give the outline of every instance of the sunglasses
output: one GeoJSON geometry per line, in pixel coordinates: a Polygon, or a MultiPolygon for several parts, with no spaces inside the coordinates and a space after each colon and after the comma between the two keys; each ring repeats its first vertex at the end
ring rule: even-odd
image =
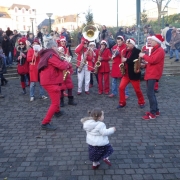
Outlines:
{"type": "Polygon", "coordinates": [[[103,45],[107,45],[104,43],[100,44],[103,45]]]}
{"type": "Polygon", "coordinates": [[[63,42],[67,42],[65,41],[60,41],[63,42]]]}
{"type": "Polygon", "coordinates": [[[18,45],[25,45],[21,43],[21,44],[18,45]]]}

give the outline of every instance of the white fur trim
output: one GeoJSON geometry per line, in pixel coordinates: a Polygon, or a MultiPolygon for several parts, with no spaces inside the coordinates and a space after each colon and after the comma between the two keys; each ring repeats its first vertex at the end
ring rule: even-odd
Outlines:
{"type": "Polygon", "coordinates": [[[126,43],[130,42],[132,45],[136,46],[136,45],[135,41],[131,39],[127,39],[126,42],[126,43]]]}
{"type": "Polygon", "coordinates": [[[101,44],[104,43],[107,45],[107,43],[104,39],[103,41],[102,39],[101,44]]]}
{"type": "Polygon", "coordinates": [[[118,37],[123,39],[124,42],[124,37],[119,35],[120,36],[117,36],[116,40],[118,37]]]}
{"type": "Polygon", "coordinates": [[[147,39],[151,39],[159,43],[160,44],[163,42],[161,41],[155,36],[150,36],[152,37],[148,37],[147,39]]]}

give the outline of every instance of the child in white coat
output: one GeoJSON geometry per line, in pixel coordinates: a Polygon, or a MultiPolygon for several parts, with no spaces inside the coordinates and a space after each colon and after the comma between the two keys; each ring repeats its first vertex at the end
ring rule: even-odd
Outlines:
{"type": "Polygon", "coordinates": [[[89,113],[90,115],[90,117],[86,117],[80,120],[83,124],[83,128],[86,132],[87,134],[86,138],[86,142],[89,146],[89,160],[93,162],[92,169],[99,169],[97,168],[101,165],[100,164],[99,162],[102,158],[104,162],[110,166],[111,166],[111,162],[109,160],[109,156],[113,153],[113,149],[111,145],[109,143],[108,136],[112,134],[116,131],[115,127],[112,127],[108,129],[106,129],[106,126],[104,122],[103,123],[104,117],[104,113],[101,109],[97,108],[95,109],[94,109],[89,113]]]}

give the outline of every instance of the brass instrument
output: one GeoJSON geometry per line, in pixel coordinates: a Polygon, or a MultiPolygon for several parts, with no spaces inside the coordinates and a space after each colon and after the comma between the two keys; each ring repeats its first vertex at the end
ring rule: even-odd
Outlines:
{"type": "Polygon", "coordinates": [[[119,50],[119,45],[115,50],[111,58],[112,61],[116,56],[116,54],[119,50]]]}
{"type": "Polygon", "coordinates": [[[82,31],[82,33],[83,37],[89,41],[93,41],[98,37],[99,33],[98,28],[94,25],[88,25],[84,27],[82,31]]]}
{"type": "Polygon", "coordinates": [[[122,76],[123,75],[125,74],[125,64],[123,63],[122,62],[119,66],[122,76]]]}
{"type": "MultiPolygon", "coordinates": [[[[121,74],[124,75],[125,73],[125,63],[121,63],[119,66],[121,74]]],[[[124,50],[125,50],[127,49],[123,49],[121,52],[121,60],[123,57],[124,50]]]]}
{"type": "Polygon", "coordinates": [[[138,73],[142,70],[140,69],[141,67],[141,58],[139,56],[139,58],[134,60],[133,63],[134,61],[134,73],[138,73]]]}
{"type": "Polygon", "coordinates": [[[63,81],[65,81],[67,77],[68,74],[70,74],[70,71],[66,70],[64,70],[63,73],[63,81]]]}
{"type": "Polygon", "coordinates": [[[94,69],[94,73],[97,74],[98,72],[99,67],[101,66],[101,61],[100,63],[101,59],[100,61],[101,57],[102,54],[103,50],[103,49],[100,49],[98,56],[98,59],[96,63],[95,64],[94,69]]]}

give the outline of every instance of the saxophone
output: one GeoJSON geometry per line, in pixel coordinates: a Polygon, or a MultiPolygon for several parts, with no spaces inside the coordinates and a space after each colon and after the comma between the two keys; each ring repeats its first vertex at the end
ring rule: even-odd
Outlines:
{"type": "Polygon", "coordinates": [[[119,50],[119,46],[117,46],[117,47],[114,51],[113,56],[112,54],[111,60],[113,60],[116,56],[116,54],[119,50]]]}
{"type": "Polygon", "coordinates": [[[95,62],[94,73],[97,74],[98,72],[98,70],[101,65],[101,59],[100,61],[101,57],[102,54],[103,50],[104,49],[100,49],[98,56],[98,59],[96,63],[95,62]]]}
{"type": "Polygon", "coordinates": [[[86,64],[87,64],[86,60],[88,52],[89,52],[89,47],[88,49],[84,54],[83,58],[80,63],[80,66],[78,68],[78,72],[80,73],[85,65],[86,64]]]}
{"type": "Polygon", "coordinates": [[[134,73],[138,73],[142,70],[140,70],[141,66],[141,58],[139,56],[139,58],[134,60],[133,63],[134,61],[134,73]]]}
{"type": "MultiPolygon", "coordinates": [[[[122,62],[119,66],[121,74],[124,75],[125,73],[125,64],[123,63],[122,62]]],[[[123,53],[125,49],[123,49],[121,53],[121,58],[123,58],[123,53]]]]}

